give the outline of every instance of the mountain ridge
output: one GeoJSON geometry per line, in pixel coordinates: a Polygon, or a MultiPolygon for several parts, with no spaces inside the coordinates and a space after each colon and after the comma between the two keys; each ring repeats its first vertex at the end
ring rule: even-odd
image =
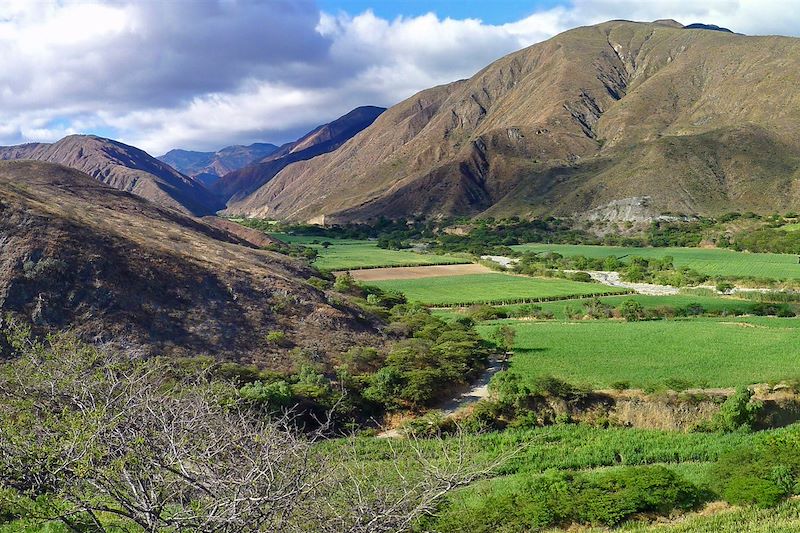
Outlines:
{"type": "Polygon", "coordinates": [[[253,143],[249,145],[231,145],[213,152],[203,152],[179,149],[173,149],[157,158],[183,173],[200,181],[207,187],[212,186],[221,176],[264,158],[278,150],[279,146],[269,143],[253,143]]]}
{"type": "Polygon", "coordinates": [[[226,214],[236,214],[248,201],[248,196],[271,179],[286,166],[299,161],[310,159],[335,149],[371,124],[384,112],[385,108],[374,106],[360,106],[331,122],[318,126],[294,142],[284,144],[278,150],[257,162],[225,175],[213,185],[213,190],[222,196],[227,202],[226,214]]]}
{"type": "Polygon", "coordinates": [[[183,214],[103,184],[85,174],[62,165],[35,161],[2,161],[0,169],[0,311],[34,327],[39,333],[69,329],[88,341],[120,344],[132,352],[145,355],[184,356],[208,355],[221,360],[236,360],[278,370],[292,365],[286,354],[293,347],[326,357],[357,344],[380,345],[384,337],[357,310],[344,303],[330,304],[326,294],[304,281],[316,272],[286,256],[256,248],[248,239],[183,214]],[[268,332],[282,331],[287,341],[279,345],[265,340],[268,332]]]}
{"type": "Polygon", "coordinates": [[[34,143],[0,148],[0,160],[33,160],[61,164],[85,173],[101,182],[120,190],[130,192],[163,206],[172,208],[185,213],[199,216],[211,214],[221,206],[219,200],[199,182],[181,173],[138,148],[114,140],[92,135],[70,135],[54,143],[34,143]]]}
{"type": "Polygon", "coordinates": [[[250,196],[239,215],[305,221],[324,215],[329,221],[366,221],[378,218],[496,215],[573,215],[625,198],[651,196],[654,214],[668,210],[699,214],[728,210],[796,209],[800,204],[799,145],[795,130],[800,117],[800,40],[786,37],[751,37],[717,31],[687,31],[671,24],[615,21],[570,30],[551,39],[503,57],[468,79],[423,91],[387,110],[370,126],[336,150],[308,161],[292,163],[250,196]],[[758,152],[768,148],[769,158],[758,152]]]}

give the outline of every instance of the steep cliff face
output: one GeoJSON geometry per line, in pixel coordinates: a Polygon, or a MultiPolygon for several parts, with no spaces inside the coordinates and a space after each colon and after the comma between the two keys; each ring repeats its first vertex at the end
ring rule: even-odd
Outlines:
{"type": "Polygon", "coordinates": [[[771,211],[800,208],[800,144],[797,125],[800,118],[800,40],[786,37],[748,37],[725,32],[683,28],[672,21],[645,23],[616,21],[578,28],[498,60],[469,79],[426,90],[389,109],[370,126],[334,152],[288,166],[242,204],[239,212],[251,216],[305,220],[325,214],[327,220],[366,220],[380,216],[404,216],[573,214],[628,198],[650,196],[653,212],[713,213],[734,209],[771,211]]]}
{"type": "Polygon", "coordinates": [[[85,173],[110,186],[140,196],[160,205],[198,216],[213,213],[222,206],[220,200],[200,183],[137,148],[112,140],[89,135],[70,135],[53,144],[38,143],[0,148],[0,160],[11,160],[28,159],[61,164],[85,173]]]}
{"type": "Polygon", "coordinates": [[[380,346],[384,339],[372,323],[360,318],[358,311],[344,304],[331,305],[326,295],[304,281],[314,272],[285,256],[256,249],[247,239],[107,186],[79,172],[60,165],[28,161],[0,162],[0,314],[9,313],[42,332],[71,328],[87,341],[116,343],[148,355],[189,356],[202,355],[254,363],[278,370],[291,366],[287,351],[296,347],[323,360],[354,345],[380,346]],[[266,340],[267,333],[281,330],[287,341],[279,346],[266,340]]]}

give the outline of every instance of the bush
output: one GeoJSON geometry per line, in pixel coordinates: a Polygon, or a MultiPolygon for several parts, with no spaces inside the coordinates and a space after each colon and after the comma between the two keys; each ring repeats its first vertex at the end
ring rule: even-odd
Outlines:
{"type": "Polygon", "coordinates": [[[619,308],[622,317],[628,322],[639,321],[644,317],[644,308],[638,301],[631,299],[623,301],[619,308]]]}
{"type": "Polygon", "coordinates": [[[739,505],[750,504],[762,507],[773,507],[788,496],[800,493],[800,445],[796,439],[776,439],[754,448],[741,448],[722,455],[712,470],[712,478],[715,482],[713,487],[721,497],[730,503],[739,505]]]}
{"type": "Polygon", "coordinates": [[[736,392],[725,401],[718,412],[707,422],[697,427],[702,431],[711,431],[730,432],[743,430],[748,431],[753,430],[757,416],[763,406],[763,402],[751,401],[753,393],[747,387],[739,387],[736,392]]]}
{"type": "Polygon", "coordinates": [[[591,282],[593,281],[591,275],[585,272],[577,272],[572,274],[569,278],[574,281],[583,282],[591,282]]]}
{"type": "Polygon", "coordinates": [[[576,474],[556,473],[539,476],[510,491],[487,492],[475,507],[459,508],[457,512],[445,513],[434,526],[426,529],[445,531],[493,532],[498,530],[498,524],[503,524],[503,531],[530,531],[578,523],[599,526],[614,527],[637,514],[648,513],[667,515],[676,509],[687,510],[696,507],[703,499],[702,491],[667,468],[660,466],[645,467],[629,467],[601,473],[576,474]]]}
{"type": "Polygon", "coordinates": [[[271,346],[284,347],[288,345],[288,340],[286,334],[283,332],[278,330],[274,330],[267,333],[265,337],[266,342],[271,346]]]}

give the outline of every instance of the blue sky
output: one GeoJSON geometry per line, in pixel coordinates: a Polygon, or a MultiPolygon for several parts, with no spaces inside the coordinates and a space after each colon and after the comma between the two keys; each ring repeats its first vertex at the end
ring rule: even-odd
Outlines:
{"type": "Polygon", "coordinates": [[[490,24],[502,24],[522,19],[538,11],[549,9],[558,5],[569,5],[569,2],[553,0],[392,0],[319,0],[320,9],[334,13],[340,10],[354,15],[370,9],[381,18],[393,19],[399,16],[410,17],[417,16],[432,12],[443,18],[448,17],[456,19],[476,18],[490,24]]]}
{"type": "Polygon", "coordinates": [[[577,26],[621,18],[643,21],[672,17],[682,23],[701,22],[717,24],[747,34],[800,35],[798,0],[325,0],[0,0],[0,58],[0,144],[54,141],[71,133],[91,133],[115,138],[159,155],[173,148],[213,150],[229,145],[257,142],[284,143],[361,105],[391,106],[429,87],[469,77],[496,59],[577,26]]]}

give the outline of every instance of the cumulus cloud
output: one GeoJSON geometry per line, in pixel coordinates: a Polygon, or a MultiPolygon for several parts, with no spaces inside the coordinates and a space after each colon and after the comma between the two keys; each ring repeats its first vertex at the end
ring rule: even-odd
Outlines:
{"type": "Polygon", "coordinates": [[[0,0],[0,53],[4,59],[0,75],[0,143],[51,141],[71,132],[93,132],[116,137],[158,154],[173,147],[211,149],[235,142],[286,141],[361,104],[390,105],[424,88],[470,76],[498,57],[550,37],[571,27],[617,18],[639,20],[674,18],[684,23],[709,22],[750,34],[797,34],[800,17],[791,0],[708,0],[699,5],[677,0],[575,0],[506,24],[490,25],[476,19],[455,20],[431,14],[387,20],[367,13],[321,13],[313,0],[209,0],[165,2],[110,0],[103,2],[0,0]]]}

